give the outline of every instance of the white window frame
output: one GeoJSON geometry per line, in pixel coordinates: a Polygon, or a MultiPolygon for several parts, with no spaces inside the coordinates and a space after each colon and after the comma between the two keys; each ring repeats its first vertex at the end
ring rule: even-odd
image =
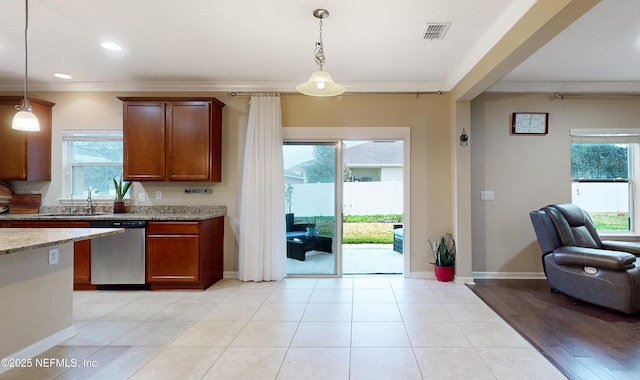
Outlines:
{"type": "MultiPolygon", "coordinates": [[[[62,190],[60,201],[63,203],[71,199],[72,179],[72,171],[73,167],[86,166],[92,166],[101,165],[101,163],[70,163],[70,142],[75,141],[94,141],[101,142],[116,141],[123,142],[123,130],[64,130],[62,134],[62,166],[63,172],[61,184],[62,190]]],[[[116,197],[104,195],[92,194],[92,200],[96,203],[101,203],[110,204],[116,197]]],[[[103,164],[106,166],[124,165],[122,161],[118,163],[103,164]]],[[[85,191],[85,196],[88,196],[87,191],[85,191]]]]}
{"type": "Polygon", "coordinates": [[[637,229],[640,225],[640,210],[636,210],[636,205],[640,205],[637,201],[635,189],[639,181],[640,169],[640,129],[631,128],[627,129],[571,129],[570,133],[572,145],[576,143],[593,144],[629,144],[629,177],[628,181],[630,222],[630,229],[627,231],[601,231],[607,234],[637,234],[637,229]]]}

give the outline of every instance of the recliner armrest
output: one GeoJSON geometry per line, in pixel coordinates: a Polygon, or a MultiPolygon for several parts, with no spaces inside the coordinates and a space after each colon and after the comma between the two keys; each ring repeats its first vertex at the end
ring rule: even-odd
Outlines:
{"type": "Polygon", "coordinates": [[[602,242],[602,248],[609,250],[627,252],[635,255],[636,256],[640,256],[640,243],[631,242],[623,241],[617,241],[607,240],[602,242]]]}
{"type": "Polygon", "coordinates": [[[570,266],[591,266],[596,268],[613,270],[618,271],[624,271],[635,267],[636,257],[632,254],[624,252],[600,249],[589,248],[570,246],[563,246],[555,249],[552,254],[556,264],[570,266]]]}

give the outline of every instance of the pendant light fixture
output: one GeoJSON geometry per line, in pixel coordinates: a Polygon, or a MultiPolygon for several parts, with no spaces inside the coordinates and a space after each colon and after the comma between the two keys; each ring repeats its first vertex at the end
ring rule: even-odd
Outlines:
{"type": "Polygon", "coordinates": [[[329,12],[324,9],[316,9],[313,13],[314,17],[318,18],[320,23],[319,36],[319,40],[314,51],[315,62],[319,65],[319,70],[312,73],[310,77],[307,81],[296,86],[296,90],[301,93],[306,95],[323,97],[340,95],[346,90],[342,85],[338,84],[333,81],[329,72],[323,70],[325,59],[323,47],[322,30],[322,20],[329,17],[329,12]]]}
{"type": "Polygon", "coordinates": [[[28,7],[28,0],[25,0],[25,24],[24,43],[25,49],[24,53],[25,61],[24,92],[24,98],[21,104],[16,106],[17,112],[14,116],[12,123],[12,128],[16,130],[27,131],[39,131],[40,129],[39,122],[35,114],[32,113],[32,109],[28,102],[27,90],[28,74],[28,7]]]}

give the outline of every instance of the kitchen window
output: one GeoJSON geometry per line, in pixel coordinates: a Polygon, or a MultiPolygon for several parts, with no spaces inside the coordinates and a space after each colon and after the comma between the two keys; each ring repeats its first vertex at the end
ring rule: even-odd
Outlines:
{"type": "Polygon", "coordinates": [[[576,204],[589,213],[599,231],[608,231],[625,232],[634,231],[634,226],[639,225],[634,221],[640,214],[634,210],[634,184],[636,180],[634,175],[639,164],[638,159],[639,131],[631,130],[602,132],[585,130],[577,131],[572,129],[571,162],[572,190],[572,203],[576,204]]]}
{"type": "Polygon", "coordinates": [[[63,158],[66,181],[63,181],[63,194],[71,195],[82,198],[88,196],[88,190],[91,186],[92,198],[104,198],[111,199],[115,197],[113,179],[122,176],[123,170],[123,144],[122,131],[67,131],[63,132],[63,158]]]}

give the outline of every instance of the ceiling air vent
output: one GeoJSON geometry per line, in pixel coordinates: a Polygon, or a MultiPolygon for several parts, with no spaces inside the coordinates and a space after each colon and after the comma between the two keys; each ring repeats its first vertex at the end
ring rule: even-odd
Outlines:
{"type": "Polygon", "coordinates": [[[443,39],[452,22],[444,22],[442,23],[427,23],[425,30],[423,34],[423,38],[429,40],[443,39]]]}

